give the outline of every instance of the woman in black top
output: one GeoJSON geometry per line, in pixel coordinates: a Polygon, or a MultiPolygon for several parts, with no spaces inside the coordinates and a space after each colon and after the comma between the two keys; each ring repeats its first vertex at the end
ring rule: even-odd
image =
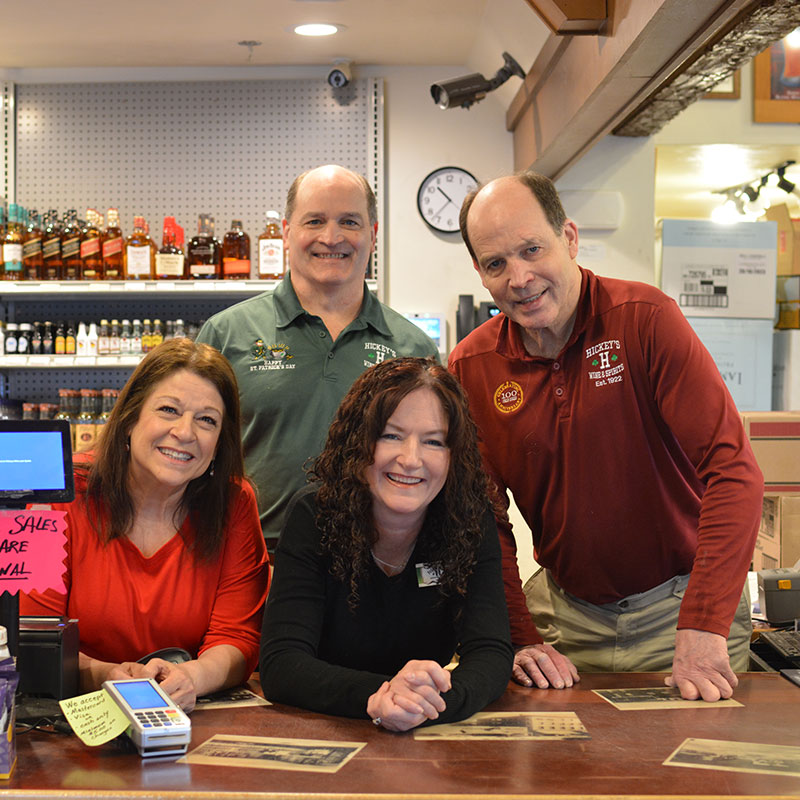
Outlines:
{"type": "Polygon", "coordinates": [[[391,730],[407,730],[429,721],[456,721],[475,713],[502,693],[508,681],[513,657],[502,583],[499,541],[476,440],[476,433],[462,389],[454,377],[431,359],[402,358],[386,361],[364,372],[344,399],[310,475],[315,481],[294,496],[276,551],[274,575],[264,619],[261,649],[261,680],[267,699],[332,714],[367,718],[391,730]],[[444,668],[458,652],[458,666],[451,672],[444,668]]]}

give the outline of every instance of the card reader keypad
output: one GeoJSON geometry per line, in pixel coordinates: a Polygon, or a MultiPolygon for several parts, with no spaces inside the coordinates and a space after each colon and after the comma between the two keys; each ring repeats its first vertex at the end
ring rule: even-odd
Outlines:
{"type": "Polygon", "coordinates": [[[154,727],[169,727],[181,723],[181,719],[175,710],[169,709],[165,711],[159,710],[140,712],[136,712],[136,718],[145,728],[154,727]]]}

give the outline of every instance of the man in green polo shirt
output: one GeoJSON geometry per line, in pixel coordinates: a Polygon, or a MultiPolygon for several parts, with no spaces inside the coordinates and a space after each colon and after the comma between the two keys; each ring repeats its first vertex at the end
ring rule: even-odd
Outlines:
{"type": "Polygon", "coordinates": [[[290,269],[277,288],[235,305],[209,318],[197,338],[219,349],[233,365],[239,383],[242,411],[242,434],[247,472],[257,485],[262,529],[271,551],[280,533],[287,505],[294,492],[305,483],[304,465],[321,451],[334,413],[354,380],[366,368],[394,356],[437,356],[437,346],[416,326],[382,303],[366,288],[365,275],[377,234],[377,205],[371,187],[362,176],[333,164],[308,171],[297,177],[288,191],[283,230],[290,269]]]}

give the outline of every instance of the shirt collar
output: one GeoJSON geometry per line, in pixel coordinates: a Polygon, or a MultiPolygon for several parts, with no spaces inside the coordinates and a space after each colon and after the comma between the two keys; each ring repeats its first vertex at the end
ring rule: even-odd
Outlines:
{"type": "MultiPolygon", "coordinates": [[[[288,269],[285,276],[278,284],[273,292],[277,328],[283,328],[288,327],[300,317],[308,313],[302,306],[297,296],[290,279],[290,273],[288,269]]],[[[348,326],[357,329],[363,329],[368,325],[385,336],[390,336],[391,332],[385,318],[382,305],[377,298],[368,288],[365,281],[364,286],[364,299],[361,309],[353,322],[348,326]]]]}

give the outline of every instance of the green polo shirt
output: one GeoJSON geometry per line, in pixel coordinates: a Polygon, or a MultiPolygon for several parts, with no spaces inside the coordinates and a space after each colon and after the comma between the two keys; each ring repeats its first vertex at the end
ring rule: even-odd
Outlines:
{"type": "Polygon", "coordinates": [[[306,483],[304,470],[323,448],[328,428],[343,397],[361,371],[386,359],[398,356],[439,356],[435,343],[415,325],[379,301],[364,285],[364,302],[359,313],[334,342],[321,319],[304,311],[287,276],[273,291],[264,293],[218,312],[205,323],[196,339],[218,348],[231,363],[238,378],[242,415],[242,436],[247,473],[257,486],[262,529],[271,549],[281,530],[287,505],[294,492],[306,483]]]}

